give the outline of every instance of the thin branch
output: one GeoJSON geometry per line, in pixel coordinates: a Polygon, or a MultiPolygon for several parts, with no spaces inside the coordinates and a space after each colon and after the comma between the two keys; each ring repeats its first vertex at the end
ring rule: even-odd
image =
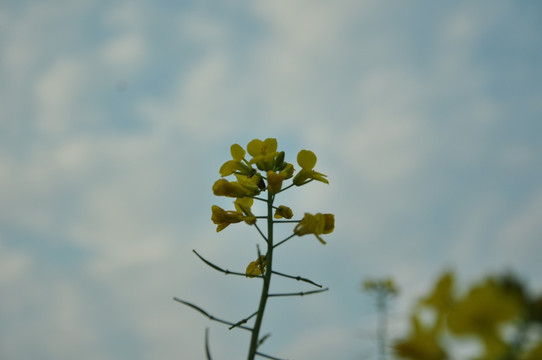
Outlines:
{"type": "MultiPolygon", "coordinates": [[[[219,322],[228,325],[232,326],[235,325],[234,323],[214,317],[215,316],[211,315],[204,310],[197,306],[189,302],[174,297],[173,300],[174,300],[190,307],[196,310],[207,317],[211,320],[219,322]]],[[[252,331],[254,330],[251,328],[239,325],[240,326],[235,326],[237,327],[245,330],[252,331]]]]}
{"type": "Polygon", "coordinates": [[[277,223],[298,223],[302,220],[275,220],[272,222],[277,223]]]}
{"type": "Polygon", "coordinates": [[[325,289],[309,291],[308,292],[290,293],[284,293],[270,294],[267,296],[272,297],[277,297],[296,296],[301,296],[319,293],[324,292],[329,290],[329,288],[325,288],[325,289]]]}
{"type": "Polygon", "coordinates": [[[294,232],[293,234],[289,236],[283,240],[277,243],[272,247],[275,248],[289,240],[295,236],[297,235],[294,232]]]}
{"type": "MultiPolygon", "coordinates": [[[[205,263],[216,270],[221,272],[227,275],[234,275],[246,277],[246,273],[236,272],[231,271],[227,269],[223,269],[220,267],[212,263],[204,258],[198,253],[194,250],[192,251],[205,263]]],[[[259,275],[255,275],[257,276],[253,276],[253,278],[263,278],[263,276],[259,275]]]]}
{"type": "Polygon", "coordinates": [[[271,333],[269,333],[265,335],[260,339],[259,339],[258,343],[258,347],[260,347],[270,336],[271,338],[271,333]]]}
{"type": "Polygon", "coordinates": [[[207,327],[205,330],[205,348],[206,352],[207,360],[212,360],[212,358],[210,354],[209,345],[209,335],[208,337],[209,330],[207,327]]]}
{"type": "Polygon", "coordinates": [[[266,242],[268,242],[268,239],[267,238],[260,229],[257,224],[258,223],[254,223],[254,227],[255,226],[257,230],[266,242]]]}
{"type": "Polygon", "coordinates": [[[229,330],[230,330],[236,327],[245,323],[257,314],[257,312],[254,312],[253,314],[248,317],[245,318],[239,321],[230,327],[229,326],[229,330]]]}
{"type": "Polygon", "coordinates": [[[308,279],[298,276],[293,276],[275,271],[273,270],[272,272],[277,275],[279,275],[288,278],[294,279],[298,281],[301,281],[309,283],[320,288],[322,288],[322,285],[320,285],[308,279]]]}
{"type": "Polygon", "coordinates": [[[282,192],[290,188],[296,184],[293,183],[287,186],[288,187],[283,188],[276,193],[277,194],[282,192]]]}

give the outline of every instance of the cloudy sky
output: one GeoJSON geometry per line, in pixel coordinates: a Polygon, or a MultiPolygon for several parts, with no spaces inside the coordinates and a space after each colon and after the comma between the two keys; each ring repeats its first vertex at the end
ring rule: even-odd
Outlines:
{"type": "MultiPolygon", "coordinates": [[[[7,360],[34,359],[203,359],[203,329],[210,327],[211,349],[216,359],[239,359],[245,357],[249,338],[244,331],[230,331],[171,299],[175,296],[194,302],[219,317],[238,320],[253,312],[259,292],[260,281],[225,276],[204,265],[190,252],[194,249],[223,267],[242,271],[254,257],[258,234],[242,223],[217,234],[209,216],[212,203],[229,208],[230,200],[213,197],[211,187],[234,142],[245,146],[253,138],[275,137],[291,163],[300,149],[312,149],[318,157],[317,170],[328,175],[331,185],[316,183],[284,193],[280,201],[291,206],[295,212],[333,212],[336,216],[336,229],[324,246],[311,236],[296,238],[276,250],[276,270],[306,277],[330,287],[328,293],[298,298],[271,299],[262,331],[272,333],[261,351],[289,359],[374,359],[374,311],[371,300],[359,291],[359,282],[368,277],[393,276],[402,290],[390,318],[392,331],[406,322],[408,308],[444,269],[454,269],[465,284],[494,271],[514,270],[534,289],[542,290],[542,221],[542,7],[539,2],[471,1],[440,2],[336,1],[102,1],[80,0],[20,1],[8,0],[0,2],[0,357],[7,360]]],[[[309,285],[277,279],[273,284],[275,291],[310,291],[309,285]]]]}

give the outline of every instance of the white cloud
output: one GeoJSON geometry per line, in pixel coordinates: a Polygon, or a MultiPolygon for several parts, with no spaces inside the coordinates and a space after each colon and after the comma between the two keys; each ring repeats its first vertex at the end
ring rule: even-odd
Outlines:
{"type": "Polygon", "coordinates": [[[75,125],[80,122],[82,117],[86,117],[79,106],[82,102],[82,96],[86,88],[89,84],[89,70],[86,64],[74,59],[63,59],[56,62],[37,82],[35,86],[35,94],[37,107],[36,111],[37,117],[37,128],[43,135],[48,134],[55,136],[59,136],[63,135],[70,130],[75,125]]]}
{"type": "Polygon", "coordinates": [[[105,45],[102,51],[102,56],[106,65],[111,68],[110,71],[115,72],[121,71],[124,73],[129,72],[131,73],[140,69],[145,60],[147,54],[145,44],[140,35],[135,33],[128,33],[112,39],[105,45]]]}
{"type": "MultiPolygon", "coordinates": [[[[0,287],[5,289],[2,291],[7,291],[11,286],[15,285],[17,281],[28,276],[32,267],[33,261],[29,254],[23,251],[12,250],[4,244],[4,240],[0,237],[0,287]]],[[[13,307],[17,307],[17,303],[4,302],[5,309],[12,311],[13,307]]]]}

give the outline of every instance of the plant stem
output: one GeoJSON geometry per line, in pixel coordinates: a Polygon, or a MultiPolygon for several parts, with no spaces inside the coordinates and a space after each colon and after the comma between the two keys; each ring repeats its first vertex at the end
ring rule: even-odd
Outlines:
{"type": "Polygon", "coordinates": [[[267,206],[267,229],[268,227],[267,240],[266,269],[265,270],[262,289],[259,306],[254,326],[252,332],[248,357],[248,360],[254,360],[257,353],[257,349],[259,344],[259,335],[267,300],[269,296],[269,289],[272,272],[273,248],[273,205],[274,195],[268,191],[267,206]]]}

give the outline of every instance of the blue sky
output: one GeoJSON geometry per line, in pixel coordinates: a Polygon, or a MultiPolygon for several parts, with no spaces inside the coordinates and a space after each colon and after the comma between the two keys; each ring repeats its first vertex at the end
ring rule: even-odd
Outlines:
{"type": "MultiPolygon", "coordinates": [[[[321,1],[234,1],[212,2],[51,0],[47,1],[5,1],[0,4],[0,299],[0,354],[3,359],[203,359],[203,332],[210,326],[213,354],[222,359],[244,358],[249,340],[245,333],[229,331],[172,300],[173,295],[197,303],[216,316],[239,319],[252,312],[259,292],[259,282],[222,276],[204,265],[190,252],[194,249],[223,267],[242,270],[253,257],[258,234],[247,225],[232,226],[217,235],[209,217],[212,203],[227,207],[230,201],[213,197],[211,187],[234,142],[244,146],[253,138],[275,137],[291,163],[300,149],[312,149],[318,156],[317,169],[329,176],[330,186],[317,183],[283,195],[295,212],[334,212],[337,226],[325,247],[310,237],[298,238],[281,247],[276,258],[278,269],[330,286],[328,294],[272,301],[263,328],[273,334],[262,350],[288,359],[354,359],[374,356],[374,343],[367,336],[376,322],[370,299],[359,292],[359,282],[366,277],[393,276],[402,290],[391,319],[392,334],[400,334],[409,307],[444,269],[454,269],[465,283],[493,271],[514,270],[534,289],[541,290],[542,215],[542,7],[538,2],[470,1],[443,2],[321,1]]],[[[301,284],[275,281],[276,290],[308,290],[301,284]]]]}

